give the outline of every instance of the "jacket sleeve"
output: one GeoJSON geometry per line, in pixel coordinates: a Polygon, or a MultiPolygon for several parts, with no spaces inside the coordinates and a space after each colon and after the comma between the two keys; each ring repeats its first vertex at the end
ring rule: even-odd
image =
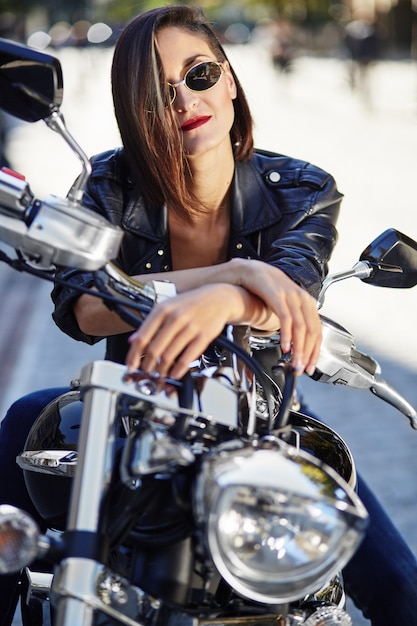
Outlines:
{"type": "MultiPolygon", "coordinates": [[[[56,275],[60,279],[64,279],[70,282],[75,287],[59,285],[55,285],[51,293],[51,297],[54,304],[54,309],[52,317],[58,327],[75,340],[82,341],[91,345],[96,343],[103,338],[87,335],[80,330],[73,311],[74,302],[80,294],[77,287],[87,288],[94,285],[94,273],[82,271],[75,268],[57,268],[56,275]]],[[[108,175],[109,167],[109,161],[113,158],[114,152],[109,152],[92,159],[93,173],[89,180],[83,199],[83,205],[108,219],[114,224],[120,224],[120,217],[116,209],[123,206],[122,193],[118,185],[114,185],[114,180],[108,175]],[[101,175],[100,171],[106,171],[105,176],[101,175]]]]}
{"type": "Polygon", "coordinates": [[[336,226],[343,194],[338,191],[334,180],[329,174],[313,167],[314,177],[304,176],[296,190],[292,189],[291,200],[286,199],[286,189],[280,191],[280,204],[285,207],[279,229],[267,229],[261,233],[260,256],[264,261],[278,267],[297,283],[304,288],[314,297],[318,297],[322,283],[328,272],[328,263],[338,238],[336,226]],[[297,192],[300,196],[297,202],[297,192]]]}
{"type": "Polygon", "coordinates": [[[93,345],[102,339],[100,337],[87,335],[81,331],[79,327],[73,311],[74,301],[79,297],[80,293],[77,287],[91,287],[94,282],[93,274],[73,269],[57,269],[56,277],[70,281],[75,287],[68,286],[56,285],[52,291],[51,296],[54,306],[52,317],[57,326],[65,333],[74,339],[93,345]]]}

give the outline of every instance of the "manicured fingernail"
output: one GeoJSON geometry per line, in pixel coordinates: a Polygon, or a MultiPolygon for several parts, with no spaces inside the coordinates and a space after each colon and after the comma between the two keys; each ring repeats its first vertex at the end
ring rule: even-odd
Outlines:
{"type": "Polygon", "coordinates": [[[304,371],[304,365],[300,362],[298,361],[293,363],[293,367],[296,375],[301,375],[304,371]]]}

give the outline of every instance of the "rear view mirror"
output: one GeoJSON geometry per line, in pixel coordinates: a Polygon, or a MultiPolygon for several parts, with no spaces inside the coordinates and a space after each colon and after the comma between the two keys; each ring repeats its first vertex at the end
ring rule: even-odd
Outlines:
{"type": "Polygon", "coordinates": [[[373,241],[362,253],[359,260],[367,263],[372,267],[372,272],[369,278],[362,278],[363,282],[369,283],[376,286],[395,288],[409,288],[414,287],[417,283],[417,243],[407,236],[394,229],[388,229],[373,241]]]}
{"type": "Polygon", "coordinates": [[[53,111],[59,109],[63,96],[63,82],[61,65],[58,59],[42,52],[37,51],[12,41],[0,38],[0,108],[26,122],[35,122],[49,117],[53,111]]]}

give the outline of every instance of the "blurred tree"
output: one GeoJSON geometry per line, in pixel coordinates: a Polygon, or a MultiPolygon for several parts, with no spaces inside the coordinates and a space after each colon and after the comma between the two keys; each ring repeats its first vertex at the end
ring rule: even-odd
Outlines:
{"type": "MultiPolygon", "coordinates": [[[[333,4],[332,0],[264,0],[262,4],[269,8],[270,12],[284,16],[295,21],[329,21],[329,7],[333,4]]],[[[258,0],[247,0],[247,4],[259,4],[258,0]]]]}
{"type": "MultiPolygon", "coordinates": [[[[107,17],[110,21],[121,22],[125,22],[129,20],[134,16],[165,3],[158,0],[106,0],[107,7],[107,17]]],[[[188,2],[184,2],[185,5],[188,2]]]]}
{"type": "Polygon", "coordinates": [[[14,0],[0,0],[0,37],[11,38],[18,40],[23,40],[25,33],[25,14],[31,9],[31,0],[23,0],[21,7],[18,1],[18,7],[14,0]]]}

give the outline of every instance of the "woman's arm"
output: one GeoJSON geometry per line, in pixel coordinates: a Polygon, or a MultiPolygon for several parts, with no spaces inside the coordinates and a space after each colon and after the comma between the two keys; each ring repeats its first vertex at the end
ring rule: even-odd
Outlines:
{"type": "MultiPolygon", "coordinates": [[[[157,361],[164,375],[183,375],[185,364],[197,358],[220,333],[226,324],[248,325],[261,330],[280,330],[283,351],[288,352],[292,347],[292,363],[299,373],[313,371],[318,357],[321,340],[321,326],[314,299],[279,269],[257,260],[234,259],[226,263],[211,267],[186,270],[145,276],[152,279],[169,278],[175,283],[180,295],[167,302],[155,306],[133,338],[127,362],[130,368],[154,368],[157,361]]],[[[85,294],[75,301],[74,314],[81,330],[86,334],[98,336],[107,336],[133,330],[98,299],[85,294]]]]}
{"type": "MultiPolygon", "coordinates": [[[[200,278],[190,274],[186,280],[199,282],[196,287],[184,291],[177,297],[156,306],[132,337],[130,350],[127,359],[128,366],[133,369],[139,367],[149,370],[156,368],[161,374],[179,377],[185,373],[189,363],[198,357],[220,333],[226,324],[247,325],[263,330],[280,330],[283,350],[287,352],[292,348],[292,363],[299,373],[313,371],[318,357],[321,340],[321,326],[314,299],[280,270],[261,261],[236,259],[213,268],[203,268],[200,278]],[[219,279],[219,271],[223,279],[219,279]]],[[[186,282],[181,282],[183,290],[186,282]]]]}
{"type": "MultiPolygon", "coordinates": [[[[168,279],[176,285],[177,293],[184,293],[209,284],[224,283],[241,287],[265,304],[267,313],[261,321],[256,312],[254,316],[251,304],[247,299],[248,311],[242,311],[242,315],[235,323],[248,324],[259,329],[270,330],[281,329],[281,339],[284,350],[289,351],[292,342],[296,352],[294,356],[298,361],[308,363],[304,359],[304,355],[298,354],[297,346],[305,343],[305,338],[299,339],[302,331],[294,332],[296,326],[303,326],[303,318],[314,315],[311,310],[315,311],[314,302],[306,292],[280,270],[261,261],[244,259],[234,259],[225,263],[208,267],[161,273],[133,277],[141,282],[148,280],[164,280],[168,279]],[[292,335],[295,334],[295,345],[292,335]]],[[[100,299],[84,294],[75,301],[74,312],[79,327],[85,334],[103,337],[126,332],[132,329],[102,303],[100,299]]],[[[315,326],[306,321],[306,326],[313,330],[315,326]]],[[[233,323],[229,318],[225,323],[233,323]]]]}
{"type": "MultiPolygon", "coordinates": [[[[175,284],[177,293],[183,293],[207,284],[219,283],[221,282],[239,285],[241,281],[242,266],[243,261],[237,259],[225,263],[213,266],[200,268],[193,268],[184,270],[133,276],[132,278],[142,283],[155,280],[168,280],[175,284]]],[[[74,303],[74,313],[81,331],[87,335],[93,335],[101,337],[127,332],[132,329],[113,312],[108,309],[99,298],[85,294],[79,297],[74,303]]]]}
{"type": "MultiPolygon", "coordinates": [[[[113,312],[108,309],[99,298],[84,293],[75,301],[73,309],[76,319],[81,331],[87,335],[93,335],[103,337],[126,332],[132,329],[113,312]]],[[[216,282],[229,282],[233,284],[237,279],[237,274],[228,262],[217,266],[160,273],[133,276],[132,278],[142,283],[155,280],[168,280],[175,284],[177,293],[182,293],[206,284],[216,282]]]]}

